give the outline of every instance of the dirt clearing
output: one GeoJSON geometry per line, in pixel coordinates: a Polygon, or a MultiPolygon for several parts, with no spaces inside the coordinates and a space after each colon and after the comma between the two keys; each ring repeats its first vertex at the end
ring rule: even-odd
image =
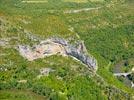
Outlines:
{"type": "Polygon", "coordinates": [[[81,3],[87,3],[89,1],[87,0],[63,0],[64,2],[68,2],[81,3]]]}
{"type": "Polygon", "coordinates": [[[39,1],[32,0],[28,1],[22,1],[22,3],[45,3],[49,1],[45,0],[41,0],[39,1]]]}

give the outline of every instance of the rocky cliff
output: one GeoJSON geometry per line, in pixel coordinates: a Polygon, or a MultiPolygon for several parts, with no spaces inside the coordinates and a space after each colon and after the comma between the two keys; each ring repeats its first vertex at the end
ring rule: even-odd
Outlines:
{"type": "Polygon", "coordinates": [[[97,70],[97,62],[95,58],[90,55],[88,55],[88,54],[85,47],[83,42],[80,42],[76,45],[78,46],[70,44],[69,42],[64,39],[58,38],[51,38],[44,41],[41,41],[40,44],[36,45],[35,45],[32,47],[19,45],[18,48],[19,51],[21,55],[30,61],[47,56],[58,54],[65,56],[70,56],[80,61],[85,64],[91,69],[95,71],[97,70]]]}

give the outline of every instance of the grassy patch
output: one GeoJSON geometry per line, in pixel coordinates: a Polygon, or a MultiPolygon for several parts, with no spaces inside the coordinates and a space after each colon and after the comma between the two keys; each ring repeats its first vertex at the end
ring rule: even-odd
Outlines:
{"type": "Polygon", "coordinates": [[[48,99],[42,96],[40,96],[32,92],[24,90],[17,90],[13,89],[15,90],[0,90],[0,99],[3,100],[46,100],[48,99]]]}

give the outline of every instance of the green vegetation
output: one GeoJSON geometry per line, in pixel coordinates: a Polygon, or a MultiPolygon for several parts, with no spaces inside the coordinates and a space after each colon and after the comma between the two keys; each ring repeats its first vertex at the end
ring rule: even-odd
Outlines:
{"type": "Polygon", "coordinates": [[[37,99],[42,100],[48,100],[46,98],[42,96],[38,96],[37,94],[27,91],[23,90],[3,90],[5,91],[0,91],[0,99],[3,100],[39,100],[37,99]]]}
{"type": "MultiPolygon", "coordinates": [[[[66,0],[49,0],[43,3],[25,3],[20,0],[0,0],[0,99],[3,100],[57,100],[107,100],[131,100],[134,93],[134,90],[130,87],[127,86],[122,82],[113,76],[113,71],[114,67],[120,64],[123,72],[131,71],[134,66],[134,42],[134,25],[133,21],[134,17],[133,13],[134,9],[133,4],[134,4],[133,0],[66,0]],[[91,54],[97,59],[98,63],[98,69],[97,74],[92,73],[94,72],[89,71],[87,67],[78,61],[77,61],[70,57],[64,57],[57,55],[35,60],[31,62],[27,60],[20,56],[18,51],[15,49],[17,45],[22,44],[27,44],[32,45],[39,42],[31,38],[33,36],[37,37],[41,40],[51,37],[60,37],[68,39],[70,42],[80,40],[84,40],[87,50],[91,54]],[[41,68],[50,68],[55,71],[50,72],[48,76],[39,77],[41,68]],[[86,8],[98,8],[93,10],[83,11],[76,13],[65,13],[65,11],[85,9],[86,8]],[[4,46],[1,46],[1,42],[4,38],[7,41],[4,46]],[[26,35],[30,32],[30,36],[26,35]]],[[[133,81],[133,76],[128,77],[133,81]]]]}

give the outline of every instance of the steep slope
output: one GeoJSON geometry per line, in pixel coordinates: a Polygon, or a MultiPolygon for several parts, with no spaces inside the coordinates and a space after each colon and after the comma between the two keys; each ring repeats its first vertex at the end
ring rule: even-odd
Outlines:
{"type": "MultiPolygon", "coordinates": [[[[82,0],[75,0],[72,3],[71,0],[45,0],[45,2],[35,3],[28,3],[21,0],[0,0],[0,99],[27,100],[40,100],[44,99],[49,100],[113,100],[129,100],[133,99],[134,89],[126,85],[115,77],[112,71],[113,67],[119,62],[123,60],[130,60],[133,62],[134,53],[133,42],[133,35],[134,37],[133,28],[133,1],[129,0],[121,1],[114,0],[104,1],[99,2],[99,0],[88,0],[85,2],[79,2],[82,0]],[[17,46],[28,45],[30,49],[30,47],[35,46],[29,50],[40,52],[40,50],[35,50],[40,46],[40,42],[50,38],[56,39],[58,37],[66,40],[75,48],[70,50],[78,51],[79,47],[78,44],[82,44],[78,41],[84,41],[87,50],[83,49],[84,55],[93,56],[97,61],[97,65],[98,69],[96,73],[92,70],[91,70],[84,64],[82,62],[86,61],[83,56],[74,55],[74,57],[82,61],[78,61],[69,56],[64,56],[57,54],[60,51],[65,49],[61,47],[59,50],[59,44],[56,53],[52,45],[50,50],[55,55],[39,57],[31,61],[25,59],[26,53],[24,57],[19,53],[17,46]],[[72,13],[65,13],[70,12],[72,13]]],[[[129,71],[133,66],[128,66],[129,71]]],[[[77,53],[77,55],[79,51],[77,52],[73,52],[73,55],[77,53]]],[[[46,44],[44,47],[46,48],[46,44]]]]}

